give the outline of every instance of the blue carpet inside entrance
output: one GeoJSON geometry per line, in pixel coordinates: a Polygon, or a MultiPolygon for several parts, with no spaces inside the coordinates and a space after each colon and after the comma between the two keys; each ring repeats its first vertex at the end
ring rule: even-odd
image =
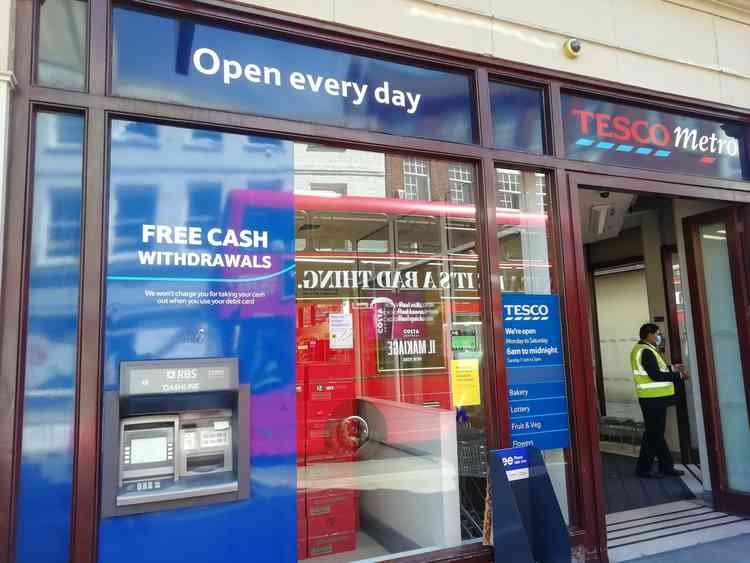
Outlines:
{"type": "Polygon", "coordinates": [[[602,453],[604,477],[605,497],[607,513],[611,513],[695,498],[691,492],[679,477],[667,477],[660,479],[643,479],[635,476],[635,469],[636,459],[632,457],[602,453]]]}

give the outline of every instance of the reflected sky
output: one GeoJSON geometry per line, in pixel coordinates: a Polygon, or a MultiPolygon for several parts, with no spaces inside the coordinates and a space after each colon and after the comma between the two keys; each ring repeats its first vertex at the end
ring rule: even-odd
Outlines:
{"type": "Polygon", "coordinates": [[[34,187],[29,281],[22,448],[17,524],[17,560],[21,563],[34,561],[67,563],[70,526],[74,432],[80,251],[80,233],[84,118],[78,115],[45,113],[35,115],[35,150],[34,187]],[[44,541],[39,541],[39,529],[44,529],[44,541]]]}

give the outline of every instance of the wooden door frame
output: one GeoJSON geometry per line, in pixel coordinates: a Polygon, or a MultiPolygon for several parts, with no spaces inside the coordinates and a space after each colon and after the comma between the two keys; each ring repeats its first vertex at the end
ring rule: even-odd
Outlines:
{"type": "Polygon", "coordinates": [[[598,318],[598,304],[596,295],[594,273],[594,267],[591,262],[590,252],[588,248],[584,248],[584,254],[586,261],[588,291],[592,313],[590,325],[595,369],[595,376],[599,409],[599,416],[607,416],[606,401],[601,353],[600,334],[598,318]]]}
{"type": "MultiPolygon", "coordinates": [[[[666,323],[670,347],[670,360],[674,363],[683,363],[676,299],[674,289],[672,262],[672,255],[678,253],[678,248],[676,244],[662,245],[661,255],[664,291],[667,308],[667,316],[666,323]]],[[[682,381],[677,384],[678,394],[676,412],[681,462],[685,464],[694,463],[692,449],[686,387],[682,381]]]]}
{"type": "MultiPolygon", "coordinates": [[[[696,359],[701,373],[700,384],[705,425],[709,466],[714,504],[720,511],[750,514],[750,494],[731,491],[728,483],[721,418],[719,410],[713,349],[710,337],[705,280],[702,274],[704,267],[699,238],[699,226],[713,222],[722,222],[726,224],[729,258],[732,265],[730,269],[734,294],[734,303],[739,341],[747,342],[750,334],[750,320],[748,316],[748,291],[746,277],[744,256],[741,223],[741,214],[747,207],[731,206],[684,218],[683,225],[689,281],[691,289],[691,304],[696,344],[696,359]]],[[[745,388],[746,406],[750,415],[750,348],[739,346],[745,388]]]]}
{"type": "MultiPolygon", "coordinates": [[[[564,265],[565,313],[569,334],[588,334],[588,322],[592,311],[587,281],[587,272],[585,250],[583,243],[578,190],[584,188],[656,194],[673,197],[696,198],[722,201],[731,204],[735,202],[750,203],[750,193],[737,190],[718,189],[704,186],[567,170],[558,183],[565,209],[560,218],[564,231],[561,237],[564,255],[568,258],[564,265]]],[[[582,468],[591,468],[590,476],[584,469],[578,478],[589,480],[593,493],[590,499],[590,510],[583,516],[585,529],[590,533],[595,533],[598,550],[605,561],[607,551],[603,471],[599,445],[597,397],[594,383],[592,343],[589,338],[568,338],[571,374],[581,374],[571,377],[572,394],[571,409],[571,418],[577,422],[575,439],[578,462],[582,468]]]]}

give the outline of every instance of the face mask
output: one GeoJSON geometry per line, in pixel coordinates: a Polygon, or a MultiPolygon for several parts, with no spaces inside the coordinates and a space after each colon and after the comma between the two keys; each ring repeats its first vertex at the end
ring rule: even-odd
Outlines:
{"type": "Polygon", "coordinates": [[[657,334],[656,337],[656,346],[659,347],[663,344],[663,336],[659,334],[657,334]]]}

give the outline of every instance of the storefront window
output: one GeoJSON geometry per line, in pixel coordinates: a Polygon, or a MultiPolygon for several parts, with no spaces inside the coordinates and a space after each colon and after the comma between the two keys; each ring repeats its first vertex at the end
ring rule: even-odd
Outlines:
{"type": "MultiPolygon", "coordinates": [[[[457,544],[481,536],[486,473],[485,440],[478,374],[482,355],[476,241],[474,168],[465,164],[360,151],[328,152],[316,148],[316,169],[338,176],[337,181],[349,185],[347,195],[316,194],[306,185],[296,184],[297,231],[298,247],[312,250],[296,254],[297,280],[298,494],[305,499],[306,515],[299,515],[299,553],[303,557],[350,561],[457,544]],[[357,173],[355,163],[362,163],[367,174],[357,173]],[[328,244],[317,243],[325,232],[328,244]]],[[[309,146],[296,144],[294,157],[310,158],[309,146]]]]}
{"type": "Polygon", "coordinates": [[[493,81],[490,84],[490,97],[493,121],[493,133],[494,147],[515,150],[539,154],[544,153],[544,106],[543,89],[493,81]]]}
{"type": "Polygon", "coordinates": [[[531,307],[522,315],[512,313],[515,309],[504,309],[504,324],[509,391],[512,446],[534,446],[541,449],[564,517],[568,518],[565,451],[569,444],[569,437],[565,375],[562,346],[557,278],[550,241],[551,227],[548,211],[549,188],[546,174],[534,171],[496,168],[497,209],[497,237],[500,277],[504,306],[517,305],[531,307]],[[524,360],[516,361],[511,351],[524,356],[524,360]]]}
{"type": "Polygon", "coordinates": [[[44,112],[36,115],[32,229],[29,274],[26,356],[23,363],[25,376],[22,443],[18,500],[16,553],[18,561],[47,561],[51,563],[68,562],[71,515],[73,464],[80,255],[82,175],[84,140],[84,119],[80,115],[44,112]],[[66,138],[66,148],[60,149],[59,138],[66,138]],[[39,529],[44,529],[44,541],[39,540],[39,529]]]}
{"type": "MultiPolygon", "coordinates": [[[[158,143],[127,143],[113,133],[111,152],[105,390],[117,388],[117,365],[126,360],[220,357],[238,357],[240,381],[251,388],[250,499],[235,501],[236,518],[231,525],[246,546],[271,534],[297,548],[298,560],[355,561],[458,545],[481,538],[486,484],[485,422],[481,402],[482,324],[480,314],[474,168],[471,164],[296,143],[266,138],[117,120],[112,123],[112,132],[148,132],[158,143]],[[287,261],[279,271],[253,273],[254,265],[238,266],[243,232],[266,228],[259,241],[287,261]],[[185,140],[211,142],[211,151],[195,151],[185,140]]],[[[102,520],[102,556],[109,554],[128,536],[127,516],[102,520]]],[[[146,517],[138,529],[142,542],[158,541],[160,523],[146,517]]],[[[192,509],[185,512],[196,528],[213,513],[192,509]]]]}
{"type": "Polygon", "coordinates": [[[83,90],[85,86],[87,53],[86,46],[88,7],[86,0],[47,0],[39,2],[38,56],[36,75],[38,84],[72,90],[83,90]]]}

